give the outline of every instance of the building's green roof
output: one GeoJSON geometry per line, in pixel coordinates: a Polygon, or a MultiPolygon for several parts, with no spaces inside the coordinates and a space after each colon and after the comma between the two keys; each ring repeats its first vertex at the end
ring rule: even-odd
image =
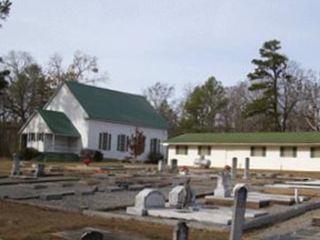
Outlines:
{"type": "Polygon", "coordinates": [[[259,132],[255,133],[195,133],[185,134],[169,139],[166,143],[173,144],[196,143],[229,144],[263,144],[267,143],[274,144],[288,143],[286,144],[320,143],[320,133],[314,132],[259,132]]]}
{"type": "Polygon", "coordinates": [[[46,123],[52,132],[57,135],[67,136],[74,137],[79,137],[80,135],[79,133],[67,116],[62,112],[52,111],[46,110],[40,109],[42,110],[38,110],[39,113],[46,123]]]}
{"type": "Polygon", "coordinates": [[[143,96],[125,93],[97,87],[90,86],[72,81],[65,82],[73,94],[87,113],[90,119],[93,119],[128,124],[139,126],[144,126],[154,128],[167,129],[167,122],[161,117],[143,96]]]}

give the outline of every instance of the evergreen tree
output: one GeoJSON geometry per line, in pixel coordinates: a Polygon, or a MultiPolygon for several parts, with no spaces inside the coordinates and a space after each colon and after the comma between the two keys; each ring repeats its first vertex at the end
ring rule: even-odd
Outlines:
{"type": "Polygon", "coordinates": [[[211,77],[203,84],[205,85],[195,87],[188,97],[183,107],[183,117],[181,122],[181,126],[182,130],[187,131],[194,131],[198,132],[213,131],[217,129],[219,125],[219,115],[226,105],[228,101],[226,95],[224,88],[221,83],[214,78],[216,77],[211,77]]]}
{"type": "MultiPolygon", "coordinates": [[[[0,3],[0,20],[5,20],[9,14],[10,8],[12,4],[9,0],[1,0],[0,3]]],[[[0,26],[1,27],[2,27],[1,23],[0,26]]]]}
{"type": "Polygon", "coordinates": [[[283,54],[279,53],[281,46],[279,40],[272,40],[264,43],[260,51],[261,59],[253,59],[252,62],[255,66],[254,72],[248,74],[248,77],[251,82],[250,91],[256,92],[257,97],[246,106],[246,115],[249,117],[262,114],[265,116],[266,129],[276,131],[285,131],[286,121],[284,118],[283,110],[284,106],[281,106],[281,86],[288,86],[282,83],[289,83],[293,78],[288,72],[288,58],[283,54]]]}

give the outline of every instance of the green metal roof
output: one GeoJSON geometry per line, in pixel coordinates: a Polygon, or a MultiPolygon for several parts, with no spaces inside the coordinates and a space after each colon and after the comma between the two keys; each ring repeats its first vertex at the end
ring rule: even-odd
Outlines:
{"type": "Polygon", "coordinates": [[[73,94],[87,113],[90,119],[92,119],[122,123],[130,124],[138,126],[143,126],[155,128],[166,129],[167,125],[166,121],[161,117],[143,96],[125,93],[107,89],[87,85],[71,81],[65,82],[73,94]]]}
{"type": "Polygon", "coordinates": [[[314,143],[320,143],[320,133],[316,132],[258,132],[254,133],[196,133],[184,134],[170,139],[166,142],[170,144],[187,143],[196,143],[229,144],[262,144],[267,143],[274,144],[289,143],[287,144],[295,143],[293,144],[314,143]]]}
{"type": "Polygon", "coordinates": [[[67,136],[74,137],[79,137],[80,135],[79,133],[70,120],[63,112],[52,111],[46,110],[40,109],[42,110],[38,110],[39,113],[46,123],[52,132],[57,135],[67,136]]]}

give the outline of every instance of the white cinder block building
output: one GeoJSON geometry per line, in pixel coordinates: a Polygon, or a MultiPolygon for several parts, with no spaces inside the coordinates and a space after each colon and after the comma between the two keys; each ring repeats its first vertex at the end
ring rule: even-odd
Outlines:
{"type": "Polygon", "coordinates": [[[162,142],[167,139],[167,125],[165,121],[154,109],[143,96],[125,93],[102,88],[95,87],[75,82],[67,82],[59,88],[51,99],[44,108],[34,113],[20,131],[23,142],[26,142],[26,147],[32,147],[42,152],[73,153],[80,153],[82,148],[98,150],[103,153],[105,158],[123,159],[130,156],[128,144],[131,135],[135,133],[136,129],[143,132],[146,138],[145,143],[145,152],[137,158],[140,160],[146,160],[149,152],[162,152],[162,142]]]}
{"type": "Polygon", "coordinates": [[[238,168],[244,168],[244,161],[246,157],[250,157],[250,168],[254,169],[277,170],[308,171],[320,171],[320,133],[314,132],[304,132],[302,133],[207,133],[185,134],[170,139],[163,144],[168,146],[168,163],[172,159],[177,159],[180,166],[194,166],[194,161],[202,156],[211,160],[211,167],[215,167],[222,168],[226,165],[232,165],[232,157],[238,157],[238,168]]]}

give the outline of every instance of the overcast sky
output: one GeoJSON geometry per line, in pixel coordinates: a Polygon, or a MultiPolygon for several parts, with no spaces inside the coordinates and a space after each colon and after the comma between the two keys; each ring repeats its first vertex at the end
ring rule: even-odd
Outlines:
{"type": "Polygon", "coordinates": [[[320,1],[316,0],[220,0],[71,0],[13,0],[12,12],[0,32],[0,54],[5,54],[11,50],[29,51],[40,64],[45,64],[52,53],[59,53],[69,62],[75,50],[79,50],[98,57],[100,68],[109,72],[110,80],[105,86],[109,88],[140,94],[142,89],[158,81],[174,84],[178,92],[189,83],[203,83],[211,74],[228,86],[244,79],[246,75],[252,68],[251,59],[258,56],[258,50],[264,41],[276,38],[281,40],[284,52],[292,59],[302,64],[303,67],[320,70],[319,60],[320,54],[320,1]]]}

